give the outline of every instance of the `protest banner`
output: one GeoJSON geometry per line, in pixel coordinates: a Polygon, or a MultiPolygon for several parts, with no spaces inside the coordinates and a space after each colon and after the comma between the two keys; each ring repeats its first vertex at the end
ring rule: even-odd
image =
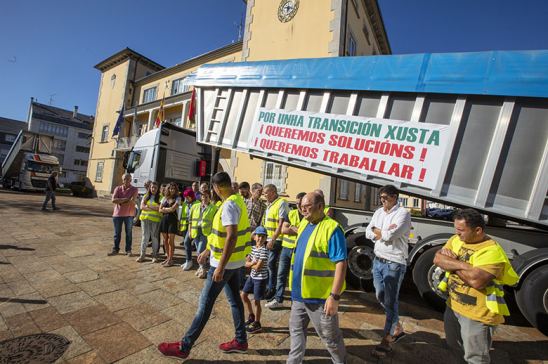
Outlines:
{"type": "Polygon", "coordinates": [[[437,124],[321,113],[315,113],[303,111],[288,111],[276,109],[258,108],[248,140],[250,149],[301,160],[334,168],[342,168],[360,173],[364,176],[370,175],[404,183],[430,188],[435,186],[439,177],[438,173],[446,153],[449,127],[437,124]]]}

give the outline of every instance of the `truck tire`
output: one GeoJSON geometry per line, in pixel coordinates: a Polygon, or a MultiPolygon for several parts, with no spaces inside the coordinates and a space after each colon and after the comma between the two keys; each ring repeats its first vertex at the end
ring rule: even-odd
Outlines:
{"type": "Polygon", "coordinates": [[[448,297],[436,288],[443,273],[444,272],[433,264],[433,260],[436,253],[443,246],[439,246],[428,249],[420,255],[415,264],[412,272],[413,280],[421,297],[435,309],[442,312],[445,308],[445,300],[448,297]]]}
{"type": "Polygon", "coordinates": [[[348,258],[347,281],[353,286],[361,289],[367,292],[371,292],[373,289],[372,267],[374,255],[373,248],[374,246],[372,242],[365,238],[364,234],[354,234],[348,238],[348,245],[352,247],[348,252],[348,258]]]}
{"type": "Polygon", "coordinates": [[[535,269],[527,275],[525,279],[521,284],[520,288],[516,292],[516,301],[521,311],[527,320],[534,326],[541,331],[544,335],[548,335],[548,264],[535,269]]]}

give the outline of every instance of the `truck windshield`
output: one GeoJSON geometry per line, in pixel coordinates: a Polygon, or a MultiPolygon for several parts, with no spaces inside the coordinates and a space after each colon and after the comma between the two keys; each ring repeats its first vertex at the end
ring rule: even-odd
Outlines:
{"type": "Polygon", "coordinates": [[[132,151],[130,154],[127,165],[126,169],[128,173],[134,173],[136,168],[140,163],[141,156],[141,152],[139,151],[132,151]]]}
{"type": "Polygon", "coordinates": [[[42,173],[46,173],[50,174],[54,171],[59,171],[59,169],[57,165],[42,163],[34,161],[27,161],[27,169],[30,171],[42,173]]]}

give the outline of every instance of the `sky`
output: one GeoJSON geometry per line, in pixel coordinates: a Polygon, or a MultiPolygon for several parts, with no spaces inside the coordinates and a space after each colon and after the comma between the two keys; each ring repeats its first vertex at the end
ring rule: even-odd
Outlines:
{"type": "MultiPolygon", "coordinates": [[[[20,0],[0,2],[0,79],[3,85],[0,89],[0,116],[18,120],[26,120],[30,97],[38,98],[38,102],[68,109],[78,105],[81,113],[95,114],[100,73],[93,66],[122,49],[129,47],[162,65],[168,67],[238,40],[238,28],[245,14],[245,3],[241,0],[157,0],[153,2],[141,0],[20,0]]],[[[498,50],[548,49],[548,0],[378,0],[393,54],[498,50]]]]}

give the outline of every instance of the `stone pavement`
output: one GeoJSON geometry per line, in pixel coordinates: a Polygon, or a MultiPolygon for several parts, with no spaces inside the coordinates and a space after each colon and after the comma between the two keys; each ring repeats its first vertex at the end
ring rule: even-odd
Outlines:
{"type": "MultiPolygon", "coordinates": [[[[48,332],[62,335],[72,342],[59,363],[166,363],[175,361],[159,354],[156,349],[158,342],[179,340],[193,317],[203,281],[196,278],[193,271],[183,272],[179,266],[164,268],[158,264],[135,262],[136,257],[117,256],[107,257],[112,244],[111,202],[99,199],[83,199],[65,196],[58,197],[59,211],[40,212],[42,195],[0,191],[0,341],[33,333],[48,332]]],[[[277,311],[263,310],[264,332],[249,336],[249,354],[224,354],[217,351],[218,344],[233,338],[232,318],[225,296],[221,294],[209,322],[186,363],[284,363],[289,349],[288,320],[289,308],[277,311]]],[[[442,315],[427,307],[409,287],[402,294],[401,310],[405,329],[409,334],[384,361],[401,363],[454,362],[444,345],[442,315]]],[[[349,355],[349,363],[378,362],[369,354],[380,338],[384,317],[372,294],[349,290],[342,298],[340,319],[349,355]]],[[[493,362],[540,362],[548,359],[548,342],[545,336],[522,322],[517,325],[504,325],[497,331],[493,354],[493,362]]],[[[330,363],[329,356],[311,327],[306,362],[315,363],[330,363]]],[[[137,253],[140,240],[140,228],[134,228],[133,250],[137,253]]],[[[181,262],[183,252],[179,246],[175,254],[181,262]]]]}

